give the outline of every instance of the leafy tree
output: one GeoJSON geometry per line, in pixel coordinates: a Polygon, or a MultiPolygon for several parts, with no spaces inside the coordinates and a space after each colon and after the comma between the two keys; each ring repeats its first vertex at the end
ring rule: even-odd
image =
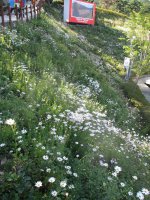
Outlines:
{"type": "Polygon", "coordinates": [[[126,46],[125,49],[127,54],[130,55],[130,56],[133,61],[134,69],[136,73],[138,76],[150,73],[150,67],[149,69],[150,63],[150,50],[149,52],[150,46],[150,15],[146,15],[139,13],[134,13],[131,15],[131,19],[129,24],[131,31],[129,35],[130,39],[129,39],[131,43],[130,46],[126,46]]]}
{"type": "Polygon", "coordinates": [[[142,14],[146,13],[150,13],[150,1],[148,0],[143,0],[143,5],[141,9],[141,13],[144,13],[142,14]]]}

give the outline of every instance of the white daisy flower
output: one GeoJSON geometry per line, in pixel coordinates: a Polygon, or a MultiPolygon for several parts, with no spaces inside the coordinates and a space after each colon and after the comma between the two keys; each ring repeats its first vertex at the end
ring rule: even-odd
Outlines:
{"type": "Polygon", "coordinates": [[[50,158],[46,155],[44,155],[43,158],[44,160],[48,160],[50,158]]]}
{"type": "Polygon", "coordinates": [[[53,183],[54,183],[56,179],[54,177],[50,177],[52,178],[49,178],[48,182],[53,183]]]}
{"type": "Polygon", "coordinates": [[[42,187],[42,182],[41,181],[37,181],[35,184],[35,186],[39,188],[40,187],[42,187]]]}
{"type": "Polygon", "coordinates": [[[60,182],[60,187],[64,188],[65,186],[66,188],[67,182],[66,180],[60,182]]]}
{"type": "Polygon", "coordinates": [[[58,193],[57,194],[57,190],[56,192],[55,190],[51,192],[51,195],[54,197],[56,197],[58,193]]]}

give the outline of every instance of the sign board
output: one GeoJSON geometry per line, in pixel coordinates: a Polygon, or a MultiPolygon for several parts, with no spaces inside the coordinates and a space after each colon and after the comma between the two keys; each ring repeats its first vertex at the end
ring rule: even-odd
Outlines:
{"type": "Polygon", "coordinates": [[[126,57],[124,59],[124,66],[126,69],[130,67],[130,62],[131,62],[130,58],[126,57]]]}
{"type": "Polygon", "coordinates": [[[64,21],[68,23],[72,23],[89,24],[94,25],[95,21],[95,16],[96,4],[94,3],[87,2],[80,0],[64,0],[64,21]]]}

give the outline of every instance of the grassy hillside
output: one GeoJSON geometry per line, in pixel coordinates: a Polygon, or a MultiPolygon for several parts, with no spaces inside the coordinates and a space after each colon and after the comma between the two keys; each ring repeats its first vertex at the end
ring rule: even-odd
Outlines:
{"type": "MultiPolygon", "coordinates": [[[[127,41],[120,38],[127,38],[124,33],[112,26],[104,15],[102,20],[99,14],[95,26],[66,25],[62,21],[62,5],[52,4],[51,8],[46,8],[38,19],[26,23],[18,24],[12,32],[8,30],[4,33],[0,33],[0,91],[1,95],[0,106],[0,121],[1,129],[0,142],[1,157],[0,170],[0,193],[1,199],[50,200],[54,199],[83,200],[112,200],[149,199],[149,188],[150,183],[149,164],[150,149],[148,136],[141,135],[143,126],[139,112],[124,95],[122,87],[125,83],[122,77],[123,73],[124,45],[127,41]]],[[[121,15],[117,20],[119,24],[123,23],[121,15]]]]}

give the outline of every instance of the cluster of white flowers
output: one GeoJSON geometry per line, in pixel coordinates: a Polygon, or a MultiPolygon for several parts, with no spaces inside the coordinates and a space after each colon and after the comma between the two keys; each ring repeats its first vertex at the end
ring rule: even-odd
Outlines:
{"type": "Polygon", "coordinates": [[[77,95],[81,98],[85,98],[83,97],[87,98],[90,98],[92,96],[92,92],[90,88],[84,85],[79,85],[78,88],[78,94],[77,95]]]}
{"type": "Polygon", "coordinates": [[[138,193],[137,191],[136,197],[140,199],[140,200],[144,200],[144,194],[146,196],[150,195],[150,191],[148,189],[144,188],[140,191],[138,193]]]}
{"type": "Polygon", "coordinates": [[[118,166],[115,166],[114,169],[115,171],[111,174],[115,177],[119,176],[118,175],[122,170],[122,168],[118,166]]]}
{"type": "Polygon", "coordinates": [[[7,119],[5,122],[6,125],[10,125],[11,126],[16,125],[16,124],[15,120],[10,118],[11,119],[7,119]]]}
{"type": "MultiPolygon", "coordinates": [[[[93,94],[99,94],[102,90],[100,83],[92,78],[85,75],[83,79],[87,81],[87,86],[83,85],[78,85],[76,86],[69,84],[63,88],[63,92],[59,88],[58,92],[63,93],[62,96],[66,98],[66,102],[70,101],[70,105],[74,104],[77,109],[73,111],[72,109],[63,111],[56,106],[52,109],[58,112],[53,115],[49,109],[45,114],[45,116],[40,118],[36,128],[38,134],[39,134],[38,130],[45,129],[46,123],[53,124],[50,130],[50,136],[47,140],[46,143],[50,144],[54,142],[60,145],[64,144],[66,137],[63,135],[60,124],[67,127],[75,132],[74,137],[78,138],[78,132],[87,132],[92,139],[92,142],[101,136],[107,137],[111,136],[112,140],[114,135],[121,138],[125,141],[125,145],[118,148],[118,152],[122,153],[126,150],[125,146],[129,147],[131,146],[133,150],[137,149],[139,146],[143,148],[147,148],[147,143],[141,141],[140,143],[137,134],[133,135],[134,131],[130,132],[130,130],[126,133],[120,129],[114,126],[114,120],[109,120],[105,112],[99,106],[95,106],[95,111],[91,111],[92,106],[92,101],[90,102],[91,106],[88,109],[89,101],[93,94]],[[75,88],[76,93],[74,94],[71,90],[69,91],[70,88],[75,88]],[[60,114],[58,111],[60,109],[60,114]]],[[[68,158],[59,152],[56,153],[54,149],[47,150],[47,146],[43,143],[39,142],[34,138],[35,144],[36,147],[43,152],[41,158],[44,163],[48,163],[51,159],[50,159],[52,155],[54,160],[60,165],[64,166],[64,170],[66,170],[66,174],[74,177],[78,177],[78,173],[74,172],[71,166],[67,165],[68,158]]],[[[53,176],[48,179],[49,183],[59,182],[58,186],[65,189],[69,181],[67,181],[66,177],[60,180],[56,180],[54,171],[48,167],[51,165],[47,165],[44,169],[40,169],[41,171],[45,171],[53,176]]],[[[99,150],[99,146],[94,144],[82,144],[79,139],[75,140],[74,145],[82,147],[86,145],[91,149],[94,156],[99,150]]],[[[112,182],[113,177],[117,177],[122,170],[122,168],[118,166],[115,166],[113,171],[112,176],[108,176],[108,180],[112,182]]],[[[144,195],[149,195],[149,191],[144,188],[137,193],[136,197],[140,199],[140,200],[144,199],[144,195]]],[[[26,133],[29,132],[24,128],[20,131],[23,136],[17,136],[18,143],[22,143],[26,133]]],[[[108,168],[109,164],[104,161],[104,156],[100,156],[99,165],[108,168]]],[[[19,63],[18,67],[13,68],[16,70],[20,69],[23,71],[27,70],[27,66],[23,63],[19,63]]],[[[57,45],[53,38],[49,35],[50,36],[46,35],[50,41],[56,51],[58,50],[57,45]]],[[[11,119],[7,119],[5,122],[6,125],[12,126],[16,124],[15,120],[11,119]]],[[[38,181],[35,183],[35,187],[39,188],[43,186],[42,181],[38,181]]],[[[117,106],[117,102],[115,102],[108,98],[107,102],[108,104],[117,106]]],[[[50,192],[53,197],[55,197],[58,195],[58,191],[54,190],[50,192]]],[[[110,162],[112,166],[117,165],[116,159],[111,159],[110,162]]],[[[86,42],[84,36],[80,35],[79,34],[79,38],[84,42],[86,42]]],[[[34,87],[33,84],[29,84],[29,90],[32,91],[34,87]]],[[[125,187],[126,183],[120,181],[120,187],[125,187]]],[[[73,185],[68,185],[68,189],[73,189],[76,187],[73,185]]],[[[76,158],[80,158],[80,151],[75,154],[76,158]]],[[[42,106],[37,102],[35,102],[36,108],[42,106]]],[[[11,36],[12,40],[16,39],[15,33],[11,36]]],[[[32,109],[34,107],[34,103],[27,106],[32,109]]],[[[132,197],[133,192],[129,190],[128,195],[132,197]]],[[[21,147],[17,146],[17,151],[21,151],[21,147]]],[[[1,143],[0,148],[6,145],[5,143],[1,143]]],[[[68,34],[65,34],[65,38],[69,40],[68,34]]],[[[135,176],[133,176],[134,181],[135,180],[139,179],[135,176]]],[[[25,92],[22,92],[22,96],[26,94],[25,92]]],[[[138,156],[144,156],[139,153],[138,156]]],[[[62,34],[61,30],[58,34],[62,34]]],[[[144,166],[147,166],[146,162],[144,166]]],[[[68,194],[66,191],[66,197],[68,194]]]]}
{"type": "Polygon", "coordinates": [[[27,130],[26,129],[22,129],[21,132],[22,134],[26,134],[27,132],[27,130]]]}
{"type": "Polygon", "coordinates": [[[108,168],[108,163],[106,163],[101,160],[99,161],[100,165],[100,166],[104,166],[104,167],[108,168]]]}
{"type": "Polygon", "coordinates": [[[148,189],[144,188],[142,188],[142,193],[145,195],[150,195],[150,191],[148,189]]]}
{"type": "Polygon", "coordinates": [[[11,32],[9,29],[5,28],[6,30],[6,32],[5,32],[8,37],[9,41],[10,42],[15,46],[22,46],[23,44],[27,44],[30,40],[26,38],[21,36],[22,35],[19,35],[16,29],[13,29],[11,32]]]}
{"type": "Polygon", "coordinates": [[[98,81],[93,79],[92,77],[88,77],[86,74],[85,79],[88,80],[88,84],[89,86],[92,90],[93,93],[93,91],[97,94],[99,94],[102,90],[100,87],[100,85],[98,81]]]}
{"type": "MultiPolygon", "coordinates": [[[[138,144],[138,137],[134,136],[130,137],[130,130],[128,135],[123,134],[124,132],[120,129],[115,127],[113,121],[107,119],[106,112],[98,111],[90,111],[86,106],[85,101],[81,100],[76,104],[80,106],[74,111],[68,110],[62,111],[56,115],[50,114],[46,114],[45,121],[40,119],[38,123],[37,127],[45,127],[42,125],[50,122],[48,121],[52,121],[56,124],[50,127],[50,138],[47,139],[48,144],[49,143],[54,140],[61,144],[65,143],[65,136],[60,133],[59,125],[62,124],[66,125],[69,128],[75,131],[74,137],[78,138],[78,130],[83,131],[88,131],[90,136],[94,139],[101,136],[108,136],[110,135],[113,139],[113,135],[121,137],[125,141],[127,145],[131,144],[133,148],[133,146],[138,144]],[[70,122],[73,122],[72,125],[70,125],[70,122]],[[106,134],[107,131],[107,135],[106,134]]],[[[79,175],[73,171],[71,166],[67,165],[68,158],[60,152],[56,152],[52,150],[48,151],[46,146],[36,140],[36,138],[33,138],[36,147],[43,150],[43,155],[42,157],[45,163],[50,162],[50,156],[56,156],[55,158],[59,163],[63,165],[66,170],[66,174],[76,178],[79,175]]],[[[67,178],[61,181],[57,180],[57,182],[55,177],[50,177],[48,180],[49,183],[59,182],[60,188],[67,188],[67,178]]],[[[118,166],[114,166],[114,172],[112,172],[112,177],[108,176],[108,181],[114,181],[113,177],[117,177],[122,170],[122,168],[118,166]]],[[[100,154],[100,159],[99,164],[104,167],[108,168],[109,164],[104,161],[104,156],[100,154]]],[[[17,136],[17,138],[20,142],[26,136],[27,130],[23,128],[21,131],[22,136],[17,136]]],[[[99,146],[89,144],[89,148],[96,154],[99,150],[99,146]]],[[[137,194],[137,197],[141,200],[143,196],[147,194],[144,190],[137,194]]],[[[117,165],[117,162],[115,158],[110,159],[110,165],[117,165]]],[[[42,170],[51,174],[52,170],[48,166],[42,170]]],[[[35,187],[42,187],[42,182],[38,180],[35,184],[35,187]]],[[[85,146],[79,140],[75,140],[74,143],[76,145],[85,146]]],[[[51,193],[52,196],[55,197],[59,194],[55,189],[51,193]]],[[[120,181],[120,187],[125,187],[126,183],[120,181]]],[[[119,151],[122,152],[125,150],[121,143],[119,151]]],[[[68,185],[68,189],[74,189],[74,185],[68,185]]],[[[131,196],[133,195],[133,191],[129,191],[127,195],[131,196]]],[[[81,158],[79,153],[75,155],[77,158],[81,158]]],[[[133,176],[133,180],[137,180],[137,176],[133,176]]]]}

